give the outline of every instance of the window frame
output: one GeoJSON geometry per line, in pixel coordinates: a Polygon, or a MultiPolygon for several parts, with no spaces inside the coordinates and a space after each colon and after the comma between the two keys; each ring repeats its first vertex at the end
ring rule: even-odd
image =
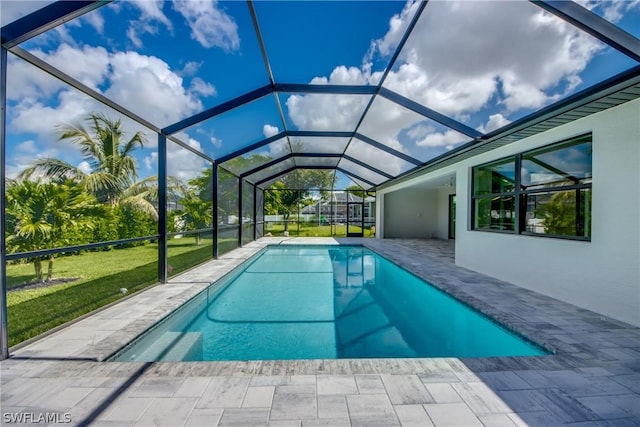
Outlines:
{"type": "Polygon", "coordinates": [[[558,185],[546,187],[543,182],[532,189],[522,189],[522,168],[523,158],[533,153],[547,150],[551,152],[554,146],[558,147],[578,145],[589,142],[593,144],[592,133],[586,133],[522,152],[490,161],[471,168],[470,192],[470,231],[476,231],[516,235],[520,235],[582,241],[591,241],[592,219],[592,202],[588,208],[589,212],[580,208],[584,191],[590,192],[592,198],[592,192],[593,170],[590,177],[586,178],[584,182],[571,185],[558,185]],[[526,230],[526,223],[527,203],[530,196],[541,194],[555,194],[567,191],[575,191],[576,195],[575,229],[576,235],[538,233],[526,230]],[[476,226],[477,219],[476,214],[477,200],[496,198],[494,197],[514,197],[514,214],[515,218],[513,230],[503,230],[495,228],[480,228],[476,226]],[[482,194],[476,194],[476,184],[477,174],[480,169],[494,164],[507,163],[513,162],[515,168],[514,175],[515,187],[513,191],[482,194]],[[588,232],[586,228],[587,218],[590,218],[588,232]],[[578,235],[579,231],[584,235],[578,235]]]}

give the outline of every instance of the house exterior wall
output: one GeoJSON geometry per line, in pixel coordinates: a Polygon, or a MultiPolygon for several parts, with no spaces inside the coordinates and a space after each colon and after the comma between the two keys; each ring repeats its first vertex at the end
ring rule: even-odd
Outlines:
{"type": "MultiPolygon", "coordinates": [[[[456,238],[456,264],[515,284],[632,324],[640,327],[640,100],[635,100],[559,127],[442,169],[378,191],[378,195],[402,203],[398,198],[403,194],[412,195],[407,189],[448,173],[456,173],[457,215],[456,238]],[[471,168],[487,162],[583,134],[593,133],[592,236],[590,242],[543,237],[495,233],[471,230],[470,205],[470,190],[471,168]]],[[[437,198],[438,218],[443,217],[445,199],[443,195],[437,198]]],[[[393,224],[394,218],[384,218],[387,228],[393,224]]],[[[437,236],[441,236],[442,228],[438,226],[437,236]]]]}
{"type": "Polygon", "coordinates": [[[429,238],[435,235],[437,228],[437,200],[435,191],[426,189],[407,189],[392,193],[385,195],[384,206],[384,221],[383,236],[386,238],[406,238],[410,237],[425,238],[429,238]]]}

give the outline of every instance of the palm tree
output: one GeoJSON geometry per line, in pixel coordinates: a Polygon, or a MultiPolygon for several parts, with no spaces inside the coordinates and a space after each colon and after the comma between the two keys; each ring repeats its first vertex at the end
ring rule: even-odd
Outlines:
{"type": "Polygon", "coordinates": [[[53,158],[39,159],[21,173],[19,179],[44,178],[55,181],[71,179],[80,183],[101,202],[112,206],[125,205],[148,213],[157,219],[157,212],[152,202],[152,197],[157,194],[157,178],[150,177],[138,182],[137,163],[132,153],[136,148],[144,146],[145,138],[141,132],[137,132],[127,140],[123,132],[121,119],[113,120],[102,114],[91,113],[87,119],[90,124],[90,130],[85,129],[81,124],[61,126],[59,130],[59,141],[68,140],[79,146],[85,160],[91,168],[91,172],[87,173],[65,161],[53,158]]]}
{"type": "MultiPolygon", "coordinates": [[[[99,216],[104,207],[98,203],[94,196],[87,193],[83,187],[70,180],[59,183],[44,183],[36,181],[19,180],[8,182],[6,197],[7,228],[9,232],[7,239],[7,247],[12,252],[26,252],[78,243],[84,233],[93,229],[94,225],[93,218],[99,216]]],[[[39,282],[43,282],[42,257],[35,257],[31,259],[34,263],[36,278],[39,282]]],[[[54,257],[52,253],[48,258],[47,282],[53,278],[54,257]]]]}
{"type": "MultiPolygon", "coordinates": [[[[189,191],[181,201],[184,209],[184,214],[182,218],[186,226],[192,229],[201,229],[211,227],[213,219],[212,204],[209,202],[201,200],[193,191],[189,191]]],[[[202,237],[200,233],[196,233],[196,245],[200,245],[202,237]]]]}

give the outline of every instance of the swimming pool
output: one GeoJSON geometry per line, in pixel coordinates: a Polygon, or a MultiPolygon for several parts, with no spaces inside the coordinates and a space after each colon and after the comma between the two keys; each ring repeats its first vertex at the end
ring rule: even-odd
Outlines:
{"type": "Polygon", "coordinates": [[[412,357],[468,357],[527,356],[547,354],[544,350],[504,328],[478,312],[437,289],[388,260],[361,246],[314,246],[281,245],[267,247],[241,269],[212,285],[154,327],[112,359],[118,361],[278,360],[283,359],[314,359],[412,357]]]}

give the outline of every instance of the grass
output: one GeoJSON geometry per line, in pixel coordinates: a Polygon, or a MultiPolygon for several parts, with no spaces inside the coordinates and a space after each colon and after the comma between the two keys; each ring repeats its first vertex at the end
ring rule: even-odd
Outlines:
{"type": "MultiPolygon", "coordinates": [[[[309,237],[347,237],[347,226],[343,224],[332,225],[318,225],[306,223],[300,223],[299,232],[297,223],[289,223],[289,232],[290,236],[309,237]]],[[[265,228],[265,233],[270,233],[274,236],[282,236],[284,231],[284,224],[280,224],[268,223],[265,228]]],[[[370,228],[365,227],[364,232],[364,237],[375,237],[370,228]]],[[[349,226],[349,231],[354,232],[360,232],[363,228],[356,226],[349,226]]]]}
{"type": "MultiPolygon", "coordinates": [[[[35,280],[33,263],[8,263],[6,269],[9,292],[7,296],[8,310],[9,345],[12,346],[124,297],[119,288],[127,288],[129,293],[136,292],[157,282],[158,273],[157,269],[158,247],[156,242],[134,247],[82,253],[77,255],[57,256],[54,262],[54,278],[75,278],[71,281],[30,289],[11,289],[35,280]]],[[[202,240],[201,245],[196,245],[194,237],[169,240],[168,259],[172,276],[210,259],[212,255],[212,242],[210,238],[202,240]]],[[[346,236],[346,225],[323,226],[300,224],[299,234],[297,224],[290,224],[289,230],[291,235],[314,237],[346,236]]],[[[219,253],[223,254],[237,246],[237,239],[219,239],[219,253]]],[[[270,225],[265,231],[277,235],[283,235],[284,225],[270,225]]],[[[371,230],[365,228],[365,237],[372,236],[371,230]]],[[[354,231],[360,231],[359,227],[349,227],[354,231]]],[[[45,260],[43,268],[48,267],[45,260]]]]}
{"type": "MultiPolygon", "coordinates": [[[[87,252],[77,255],[59,257],[55,259],[54,277],[78,277],[79,279],[71,282],[39,288],[10,291],[7,296],[8,302],[8,311],[9,345],[14,345],[121,298],[125,295],[119,291],[123,286],[131,293],[145,288],[157,282],[157,243],[149,243],[142,246],[107,251],[87,252]]],[[[211,258],[212,250],[212,243],[210,239],[204,239],[200,245],[196,245],[193,236],[169,241],[169,264],[172,268],[172,276],[211,258]]],[[[7,264],[7,277],[9,289],[34,279],[33,264],[7,264]]],[[[224,252],[227,246],[233,246],[235,242],[221,242],[220,253],[224,252]]]]}

